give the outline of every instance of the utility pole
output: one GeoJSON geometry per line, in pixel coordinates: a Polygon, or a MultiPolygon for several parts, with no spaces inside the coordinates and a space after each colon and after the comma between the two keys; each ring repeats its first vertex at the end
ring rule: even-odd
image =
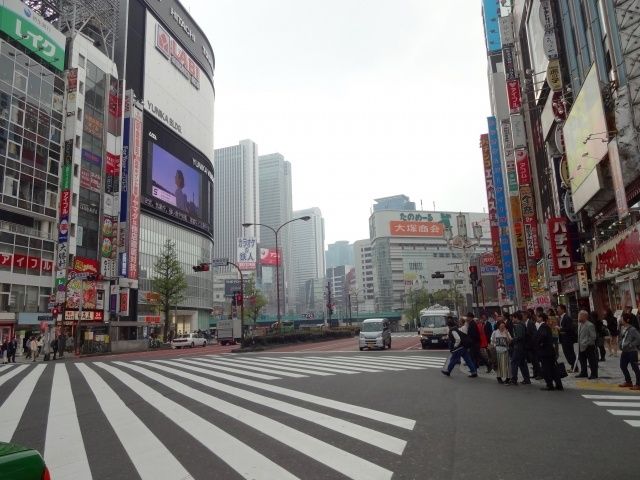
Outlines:
{"type": "Polygon", "coordinates": [[[327,312],[329,324],[330,328],[332,325],[332,319],[333,309],[332,305],[331,288],[331,281],[327,281],[327,312]]]}

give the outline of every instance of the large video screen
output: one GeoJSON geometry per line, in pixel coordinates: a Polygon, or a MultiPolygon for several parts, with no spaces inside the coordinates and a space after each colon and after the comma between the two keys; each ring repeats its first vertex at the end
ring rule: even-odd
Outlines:
{"type": "Polygon", "coordinates": [[[201,153],[145,112],[144,124],[143,201],[143,205],[148,208],[211,234],[212,228],[213,170],[210,161],[201,153]]]}
{"type": "Polygon", "coordinates": [[[194,217],[201,218],[200,208],[201,200],[201,184],[200,173],[177,158],[156,144],[151,144],[152,180],[152,195],[157,199],[172,205],[194,217]]]}

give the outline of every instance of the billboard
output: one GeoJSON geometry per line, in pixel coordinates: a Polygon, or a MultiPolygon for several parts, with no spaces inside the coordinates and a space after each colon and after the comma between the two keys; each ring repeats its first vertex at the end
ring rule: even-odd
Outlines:
{"type": "Polygon", "coordinates": [[[551,261],[552,273],[555,275],[566,275],[574,272],[575,268],[572,252],[572,244],[568,229],[568,220],[564,217],[554,217],[547,220],[547,225],[550,243],[551,255],[551,261]]]}
{"type": "Polygon", "coordinates": [[[429,237],[444,237],[444,223],[427,221],[423,222],[419,221],[390,221],[389,224],[390,235],[393,236],[429,237]]]}
{"type": "Polygon", "coordinates": [[[0,30],[5,33],[26,48],[60,71],[64,70],[66,37],[42,17],[19,0],[1,0],[0,5],[0,30]]]}
{"type": "Polygon", "coordinates": [[[485,36],[487,51],[491,53],[498,52],[502,49],[499,20],[500,16],[500,9],[499,2],[495,0],[483,0],[483,12],[485,36]]]}
{"type": "Polygon", "coordinates": [[[214,151],[213,143],[214,95],[213,86],[207,75],[203,74],[201,67],[194,59],[193,53],[187,52],[185,42],[177,42],[177,37],[169,33],[151,13],[147,12],[146,24],[147,28],[145,51],[144,80],[144,109],[165,126],[186,140],[203,154],[211,158],[214,151]]]}
{"type": "Polygon", "coordinates": [[[260,261],[261,265],[266,266],[273,266],[280,265],[280,260],[277,249],[264,248],[260,248],[260,261]]]}
{"type": "Polygon", "coordinates": [[[577,210],[589,201],[599,190],[600,182],[585,182],[596,169],[597,164],[608,154],[608,131],[597,72],[595,63],[589,72],[563,127],[564,141],[570,176],[570,185],[574,198],[579,197],[583,200],[577,210]],[[582,187],[585,191],[581,192],[582,187]]]}
{"type": "Polygon", "coordinates": [[[257,243],[255,238],[247,237],[242,237],[237,239],[237,263],[240,270],[256,270],[257,250],[257,243]]]}
{"type": "Polygon", "coordinates": [[[143,203],[145,207],[161,213],[189,226],[212,235],[213,168],[206,157],[175,135],[169,132],[156,120],[146,113],[145,118],[143,177],[143,203]]]}

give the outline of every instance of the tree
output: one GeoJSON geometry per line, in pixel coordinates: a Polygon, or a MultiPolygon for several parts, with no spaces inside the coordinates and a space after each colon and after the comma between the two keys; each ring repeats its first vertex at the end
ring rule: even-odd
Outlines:
{"type": "Polygon", "coordinates": [[[186,276],[178,259],[175,244],[175,243],[168,239],[165,243],[161,252],[154,264],[154,277],[152,281],[153,292],[158,296],[158,301],[160,308],[164,313],[164,331],[165,339],[168,338],[170,322],[169,321],[170,310],[172,306],[176,306],[185,298],[184,293],[187,288],[186,276]]]}
{"type": "Polygon", "coordinates": [[[442,289],[432,293],[433,302],[451,308],[453,311],[458,306],[464,305],[464,298],[461,293],[456,290],[450,289],[442,289]]]}
{"type": "Polygon", "coordinates": [[[268,302],[266,298],[259,289],[256,288],[255,280],[254,276],[250,276],[246,282],[244,288],[244,295],[247,300],[244,305],[244,310],[247,317],[252,321],[251,323],[255,324],[260,315],[261,310],[265,307],[268,302]]]}
{"type": "Polygon", "coordinates": [[[418,319],[420,310],[425,308],[432,304],[432,297],[426,289],[416,289],[418,290],[411,289],[405,296],[405,308],[404,313],[413,328],[413,323],[418,319]]]}

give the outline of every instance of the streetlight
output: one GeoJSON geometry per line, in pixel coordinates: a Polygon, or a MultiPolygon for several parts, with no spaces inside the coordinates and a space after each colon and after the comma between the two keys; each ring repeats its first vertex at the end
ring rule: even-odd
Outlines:
{"type": "MultiPolygon", "coordinates": [[[[478,246],[483,235],[482,226],[479,222],[472,223],[472,234],[475,242],[471,241],[467,233],[467,223],[465,214],[460,213],[456,216],[458,231],[458,235],[454,236],[450,225],[445,228],[444,237],[450,250],[457,249],[462,249],[466,265],[469,270],[470,264],[470,256],[473,251],[478,246]]],[[[477,280],[472,280],[472,294],[475,305],[474,309],[476,314],[478,313],[477,284],[477,280]]]]}
{"type": "Polygon", "coordinates": [[[299,220],[306,221],[310,220],[310,216],[307,215],[295,218],[288,221],[275,228],[265,224],[259,223],[244,223],[241,225],[245,228],[252,226],[262,226],[272,231],[275,237],[275,246],[277,258],[276,265],[276,280],[277,302],[277,319],[281,332],[283,331],[283,327],[281,319],[280,296],[280,287],[279,270],[281,259],[281,255],[278,246],[278,234],[283,227],[288,224],[299,220]]]}

